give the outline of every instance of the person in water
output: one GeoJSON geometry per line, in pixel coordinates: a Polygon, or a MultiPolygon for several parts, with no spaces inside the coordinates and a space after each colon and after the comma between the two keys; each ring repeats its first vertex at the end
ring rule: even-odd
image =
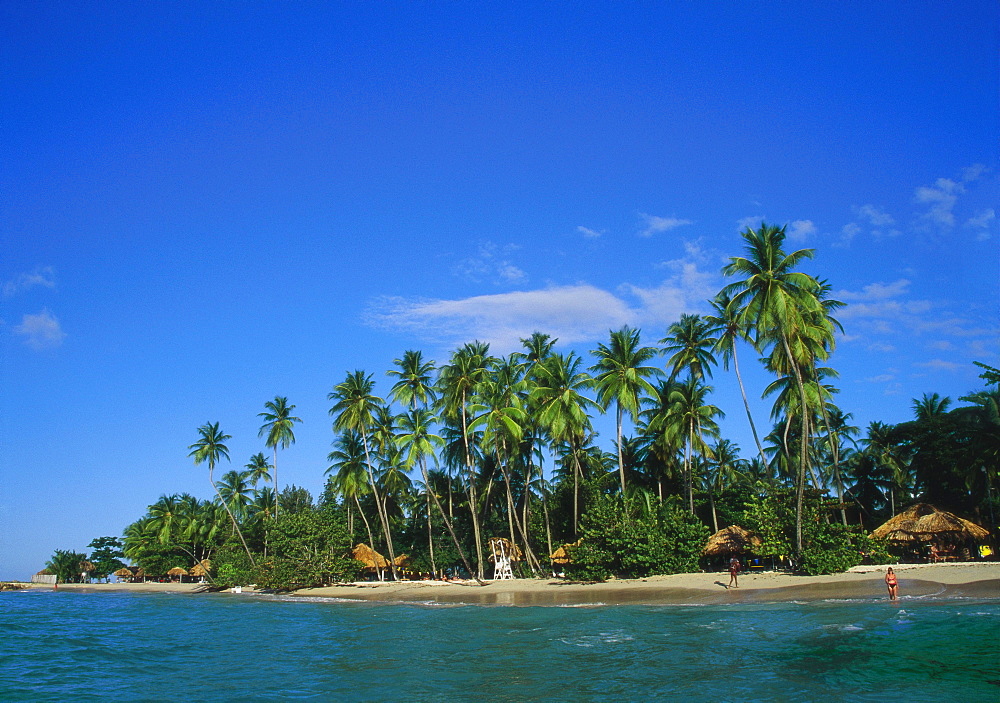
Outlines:
{"type": "Polygon", "coordinates": [[[897,578],[891,566],[887,570],[885,577],[885,583],[886,583],[890,600],[897,600],[898,587],[897,578]]]}
{"type": "Polygon", "coordinates": [[[731,559],[729,564],[730,582],[727,588],[734,587],[738,587],[738,577],[741,567],[739,559],[734,555],[731,559]]]}

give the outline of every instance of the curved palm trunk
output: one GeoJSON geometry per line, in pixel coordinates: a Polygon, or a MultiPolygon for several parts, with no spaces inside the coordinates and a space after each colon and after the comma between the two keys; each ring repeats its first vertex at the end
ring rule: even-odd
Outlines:
{"type": "Polygon", "coordinates": [[[622,445],[622,435],[623,409],[620,402],[616,402],[617,408],[616,426],[617,448],[617,454],[620,477],[621,491],[623,498],[626,490],[626,485],[622,445]]]}
{"type": "MultiPolygon", "coordinates": [[[[504,479],[506,490],[508,519],[512,543],[516,540],[518,533],[524,546],[524,555],[529,567],[534,575],[537,575],[540,564],[530,545],[525,527],[522,524],[513,500],[512,488],[509,467],[501,461],[498,454],[498,459],[504,479]],[[515,524],[518,528],[515,533],[515,524]]],[[[503,450],[506,455],[506,442],[502,442],[503,450]]]]}
{"type": "Polygon", "coordinates": [[[768,462],[765,454],[753,419],[739,368],[738,359],[735,348],[735,341],[734,339],[733,354],[734,367],[741,393],[742,398],[746,413],[754,439],[756,445],[764,466],[767,466],[768,462]]]}
{"type": "Polygon", "coordinates": [[[801,424],[800,451],[796,490],[796,550],[797,556],[801,556],[803,547],[802,530],[802,519],[806,474],[808,462],[807,450],[808,444],[808,426],[805,412],[807,404],[804,384],[798,364],[794,360],[786,334],[782,334],[781,338],[788,362],[794,373],[800,396],[801,424]]]}
{"type": "Polygon", "coordinates": [[[274,446],[274,462],[273,466],[274,470],[274,480],[275,502],[275,520],[277,520],[279,515],[279,502],[278,479],[277,456],[277,445],[274,446]]]}
{"type": "MultiPolygon", "coordinates": [[[[433,500],[444,523],[462,560],[467,572],[474,577],[479,585],[485,585],[484,581],[475,575],[458,540],[451,523],[433,490],[429,490],[429,495],[433,500]]],[[[421,472],[426,486],[430,487],[429,480],[423,459],[421,457],[420,464],[421,472]]]]}
{"type": "Polygon", "coordinates": [[[256,566],[255,561],[250,551],[240,530],[233,514],[226,503],[223,499],[213,479],[214,467],[210,465],[209,469],[210,473],[210,480],[216,495],[232,521],[232,525],[242,544],[250,560],[252,566],[256,566]]]}
{"type": "MultiPolygon", "coordinates": [[[[358,511],[364,523],[369,539],[369,545],[375,545],[373,534],[369,523],[362,509],[357,493],[355,493],[354,498],[358,511]]],[[[384,580],[382,567],[381,569],[376,562],[376,569],[380,581],[384,580]]]]}
{"type": "Polygon", "coordinates": [[[426,502],[427,514],[427,521],[428,539],[429,551],[432,573],[436,578],[437,573],[434,550],[431,513],[430,487],[428,487],[428,493],[426,502]]]}
{"type": "Polygon", "coordinates": [[[468,437],[467,418],[465,405],[467,397],[463,391],[461,412],[462,424],[462,433],[465,452],[466,468],[468,475],[468,493],[470,505],[470,511],[476,550],[476,579],[481,582],[484,577],[483,564],[482,542],[480,529],[476,490],[476,478],[474,474],[468,437]]]}
{"type": "Polygon", "coordinates": [[[366,459],[366,466],[381,525],[385,536],[391,571],[394,580],[398,580],[396,565],[395,560],[395,555],[388,523],[388,518],[385,507],[377,487],[371,463],[365,428],[362,428],[361,434],[363,441],[366,459]]]}
{"type": "MultiPolygon", "coordinates": [[[[571,443],[571,451],[573,455],[574,463],[574,490],[573,517],[574,537],[578,536],[579,528],[579,486],[582,475],[582,469],[579,461],[578,448],[571,443]]],[[[553,552],[550,548],[550,554],[553,552]]]]}

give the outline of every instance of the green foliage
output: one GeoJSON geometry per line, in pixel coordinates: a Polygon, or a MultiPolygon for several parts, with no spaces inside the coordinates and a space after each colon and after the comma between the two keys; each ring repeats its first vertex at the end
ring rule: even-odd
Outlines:
{"type": "Polygon", "coordinates": [[[119,569],[125,566],[124,562],[123,543],[119,537],[96,537],[88,546],[92,550],[89,560],[94,566],[92,576],[96,578],[106,578],[119,569]]]}
{"type": "Polygon", "coordinates": [[[622,499],[616,495],[597,498],[581,518],[582,539],[579,545],[568,550],[572,561],[567,567],[567,574],[575,579],[602,580],[610,577],[635,578],[658,574],[680,573],[697,570],[699,553],[708,537],[708,528],[688,513],[657,505],[648,508],[643,502],[633,499],[622,499]]]}
{"type": "Polygon", "coordinates": [[[78,583],[83,581],[82,575],[83,567],[82,562],[86,561],[86,554],[75,552],[71,550],[56,550],[51,558],[46,564],[46,570],[50,573],[56,575],[58,582],[67,583],[78,583]]]}

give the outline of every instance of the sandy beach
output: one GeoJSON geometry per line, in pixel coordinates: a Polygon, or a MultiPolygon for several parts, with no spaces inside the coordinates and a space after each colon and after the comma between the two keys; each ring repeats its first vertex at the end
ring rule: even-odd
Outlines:
{"type": "MultiPolygon", "coordinates": [[[[821,576],[802,576],[779,572],[746,573],[739,578],[739,588],[727,588],[729,578],[726,572],[694,573],[595,583],[585,583],[554,579],[517,579],[509,581],[489,581],[483,587],[473,582],[361,582],[298,590],[293,595],[384,602],[423,602],[510,605],[723,604],[749,602],[810,602],[832,599],[868,599],[886,597],[883,580],[885,566],[859,566],[845,573],[821,576]]],[[[1000,599],[1000,562],[970,562],[896,566],[902,597],[963,597],[1000,599]]],[[[140,592],[195,593],[207,590],[203,584],[152,583],[130,584],[60,584],[59,590],[94,593],[120,591],[140,592]]],[[[32,588],[51,589],[48,585],[31,585],[32,588]]]]}

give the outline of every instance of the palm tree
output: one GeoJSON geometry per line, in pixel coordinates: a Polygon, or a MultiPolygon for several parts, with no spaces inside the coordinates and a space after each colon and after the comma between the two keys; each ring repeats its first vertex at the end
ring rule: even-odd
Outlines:
{"type": "Polygon", "coordinates": [[[434,455],[435,448],[443,445],[444,441],[441,437],[430,432],[430,427],[437,419],[429,410],[422,408],[413,408],[400,417],[399,425],[402,433],[397,439],[398,444],[404,455],[404,463],[407,468],[412,468],[415,464],[419,466],[424,485],[427,489],[428,494],[436,506],[468,573],[474,574],[456,535],[452,524],[442,507],[428,475],[426,464],[426,457],[434,455]]]}
{"type": "Polygon", "coordinates": [[[273,467],[263,453],[263,451],[251,456],[249,462],[245,465],[245,469],[248,474],[248,479],[255,488],[260,481],[271,481],[272,477],[270,471],[273,467]]]}
{"type": "Polygon", "coordinates": [[[717,363],[712,353],[712,349],[717,343],[717,339],[711,336],[713,329],[711,321],[698,315],[682,314],[680,320],[669,327],[667,334],[659,343],[666,345],[661,353],[672,354],[666,363],[670,370],[669,379],[674,380],[682,369],[687,369],[690,375],[698,380],[712,376],[711,367],[717,363]]]}
{"type": "MultiPolygon", "coordinates": [[[[265,402],[265,411],[257,415],[264,419],[264,423],[259,430],[258,437],[266,436],[265,445],[273,449],[274,453],[274,488],[276,499],[279,492],[277,462],[277,448],[279,444],[284,449],[295,442],[293,427],[294,423],[302,423],[301,419],[291,415],[296,405],[289,405],[287,397],[276,396],[274,400],[265,402]]],[[[275,519],[279,514],[277,502],[275,508],[275,519]]]]}
{"type": "Polygon", "coordinates": [[[620,330],[610,332],[610,344],[599,343],[597,350],[591,352],[598,360],[590,370],[595,374],[594,385],[598,392],[598,402],[605,412],[613,401],[616,408],[616,442],[618,449],[618,464],[622,495],[625,494],[625,473],[623,457],[621,453],[623,420],[626,412],[634,421],[639,411],[639,396],[643,393],[654,393],[655,389],[646,378],[659,375],[659,369],[643,365],[657,355],[657,350],[651,347],[640,347],[640,331],[626,326],[620,330]]]}
{"type": "Polygon", "coordinates": [[[386,374],[400,379],[393,385],[389,395],[390,399],[394,400],[407,407],[417,407],[418,402],[423,408],[436,400],[436,394],[432,384],[432,374],[435,367],[432,361],[425,362],[421,351],[407,350],[401,359],[396,359],[392,362],[400,369],[389,369],[386,374]]]}
{"type": "Polygon", "coordinates": [[[242,521],[248,516],[248,506],[251,498],[252,488],[249,482],[249,473],[232,470],[224,474],[217,486],[219,494],[230,510],[242,521]]]}
{"type": "Polygon", "coordinates": [[[714,350],[722,355],[723,366],[728,370],[729,366],[729,360],[732,359],[748,421],[762,462],[766,466],[767,460],[751,412],[740,370],[736,350],[736,341],[745,341],[751,343],[740,320],[740,311],[733,305],[730,297],[723,290],[710,302],[715,311],[715,315],[711,315],[706,318],[713,326],[718,334],[714,350]]]}
{"type": "Polygon", "coordinates": [[[949,397],[941,397],[938,393],[934,392],[929,394],[925,393],[921,399],[914,399],[911,404],[914,413],[917,420],[927,420],[945,414],[950,406],[952,401],[949,397]]]}
{"type": "MultiPolygon", "coordinates": [[[[753,335],[753,345],[758,348],[770,343],[780,346],[791,373],[795,377],[801,397],[801,408],[807,407],[802,371],[803,365],[802,355],[793,353],[791,339],[824,312],[819,296],[821,285],[814,277],[793,270],[803,259],[812,258],[814,250],[802,249],[789,254],[784,251],[785,229],[762,223],[758,231],[748,227],[742,234],[747,246],[747,257],[731,257],[730,262],[723,270],[724,275],[739,277],[736,281],[722,289],[738,310],[740,324],[753,335]]],[[[808,456],[807,447],[808,436],[807,417],[804,412],[801,417],[802,426],[796,497],[796,551],[802,552],[802,512],[808,456]]]]}
{"type": "Polygon", "coordinates": [[[478,512],[477,477],[473,462],[474,450],[471,445],[468,418],[470,402],[477,389],[488,377],[488,370],[495,360],[489,353],[488,345],[476,342],[465,345],[451,355],[450,362],[441,369],[438,381],[440,392],[439,408],[444,419],[459,428],[464,450],[465,481],[476,549],[477,576],[482,580],[484,563],[481,532],[478,512]]]}
{"type": "Polygon", "coordinates": [[[397,576],[394,551],[391,532],[384,502],[376,482],[368,442],[368,433],[372,426],[377,408],[383,403],[382,399],[373,395],[374,381],[360,369],[350,374],[328,394],[328,399],[336,402],[329,412],[334,418],[334,429],[341,431],[355,431],[359,433],[363,443],[369,482],[376,505],[390,558],[390,565],[394,580],[397,576]]]}
{"type": "Polygon", "coordinates": [[[723,493],[727,488],[745,477],[743,470],[745,463],[739,456],[739,447],[728,439],[721,439],[711,449],[713,458],[710,462],[705,476],[704,485],[709,496],[713,525],[713,534],[719,530],[715,504],[715,495],[723,493]]]}
{"type": "Polygon", "coordinates": [[[711,450],[704,440],[704,436],[716,437],[718,433],[718,426],[715,421],[715,417],[724,417],[724,413],[716,406],[708,404],[706,400],[709,393],[713,390],[711,386],[700,383],[691,375],[685,382],[674,386],[670,395],[671,406],[670,413],[684,428],[686,436],[685,449],[685,465],[684,472],[689,511],[694,515],[693,484],[694,486],[692,457],[694,452],[706,457],[711,457],[711,450]]]}
{"type": "Polygon", "coordinates": [[[198,465],[207,462],[209,467],[209,479],[214,491],[220,502],[225,508],[232,522],[233,527],[241,541],[252,565],[256,566],[254,558],[248,547],[234,515],[220,494],[213,476],[215,466],[221,458],[229,459],[228,447],[223,443],[232,437],[222,432],[217,421],[216,423],[206,423],[198,428],[199,438],[196,442],[188,447],[191,451],[188,456],[194,458],[194,464],[198,465]]]}
{"type": "Polygon", "coordinates": [[[333,486],[337,493],[343,497],[348,511],[348,530],[353,537],[353,519],[348,501],[353,501],[367,531],[369,544],[375,544],[371,528],[360,502],[360,497],[372,491],[365,463],[365,449],[363,439],[358,431],[346,431],[339,434],[334,443],[334,450],[327,455],[331,464],[324,473],[336,472],[332,477],[333,486]]]}
{"type": "Polygon", "coordinates": [[[550,356],[536,366],[535,375],[537,382],[532,391],[532,400],[537,409],[537,421],[548,433],[554,445],[567,443],[574,463],[574,476],[573,525],[574,534],[578,533],[579,501],[579,484],[582,473],[579,458],[579,451],[591,425],[587,410],[598,407],[596,402],[582,394],[583,390],[591,388],[594,382],[588,374],[580,370],[583,360],[572,351],[568,355],[556,354],[550,356]]]}

